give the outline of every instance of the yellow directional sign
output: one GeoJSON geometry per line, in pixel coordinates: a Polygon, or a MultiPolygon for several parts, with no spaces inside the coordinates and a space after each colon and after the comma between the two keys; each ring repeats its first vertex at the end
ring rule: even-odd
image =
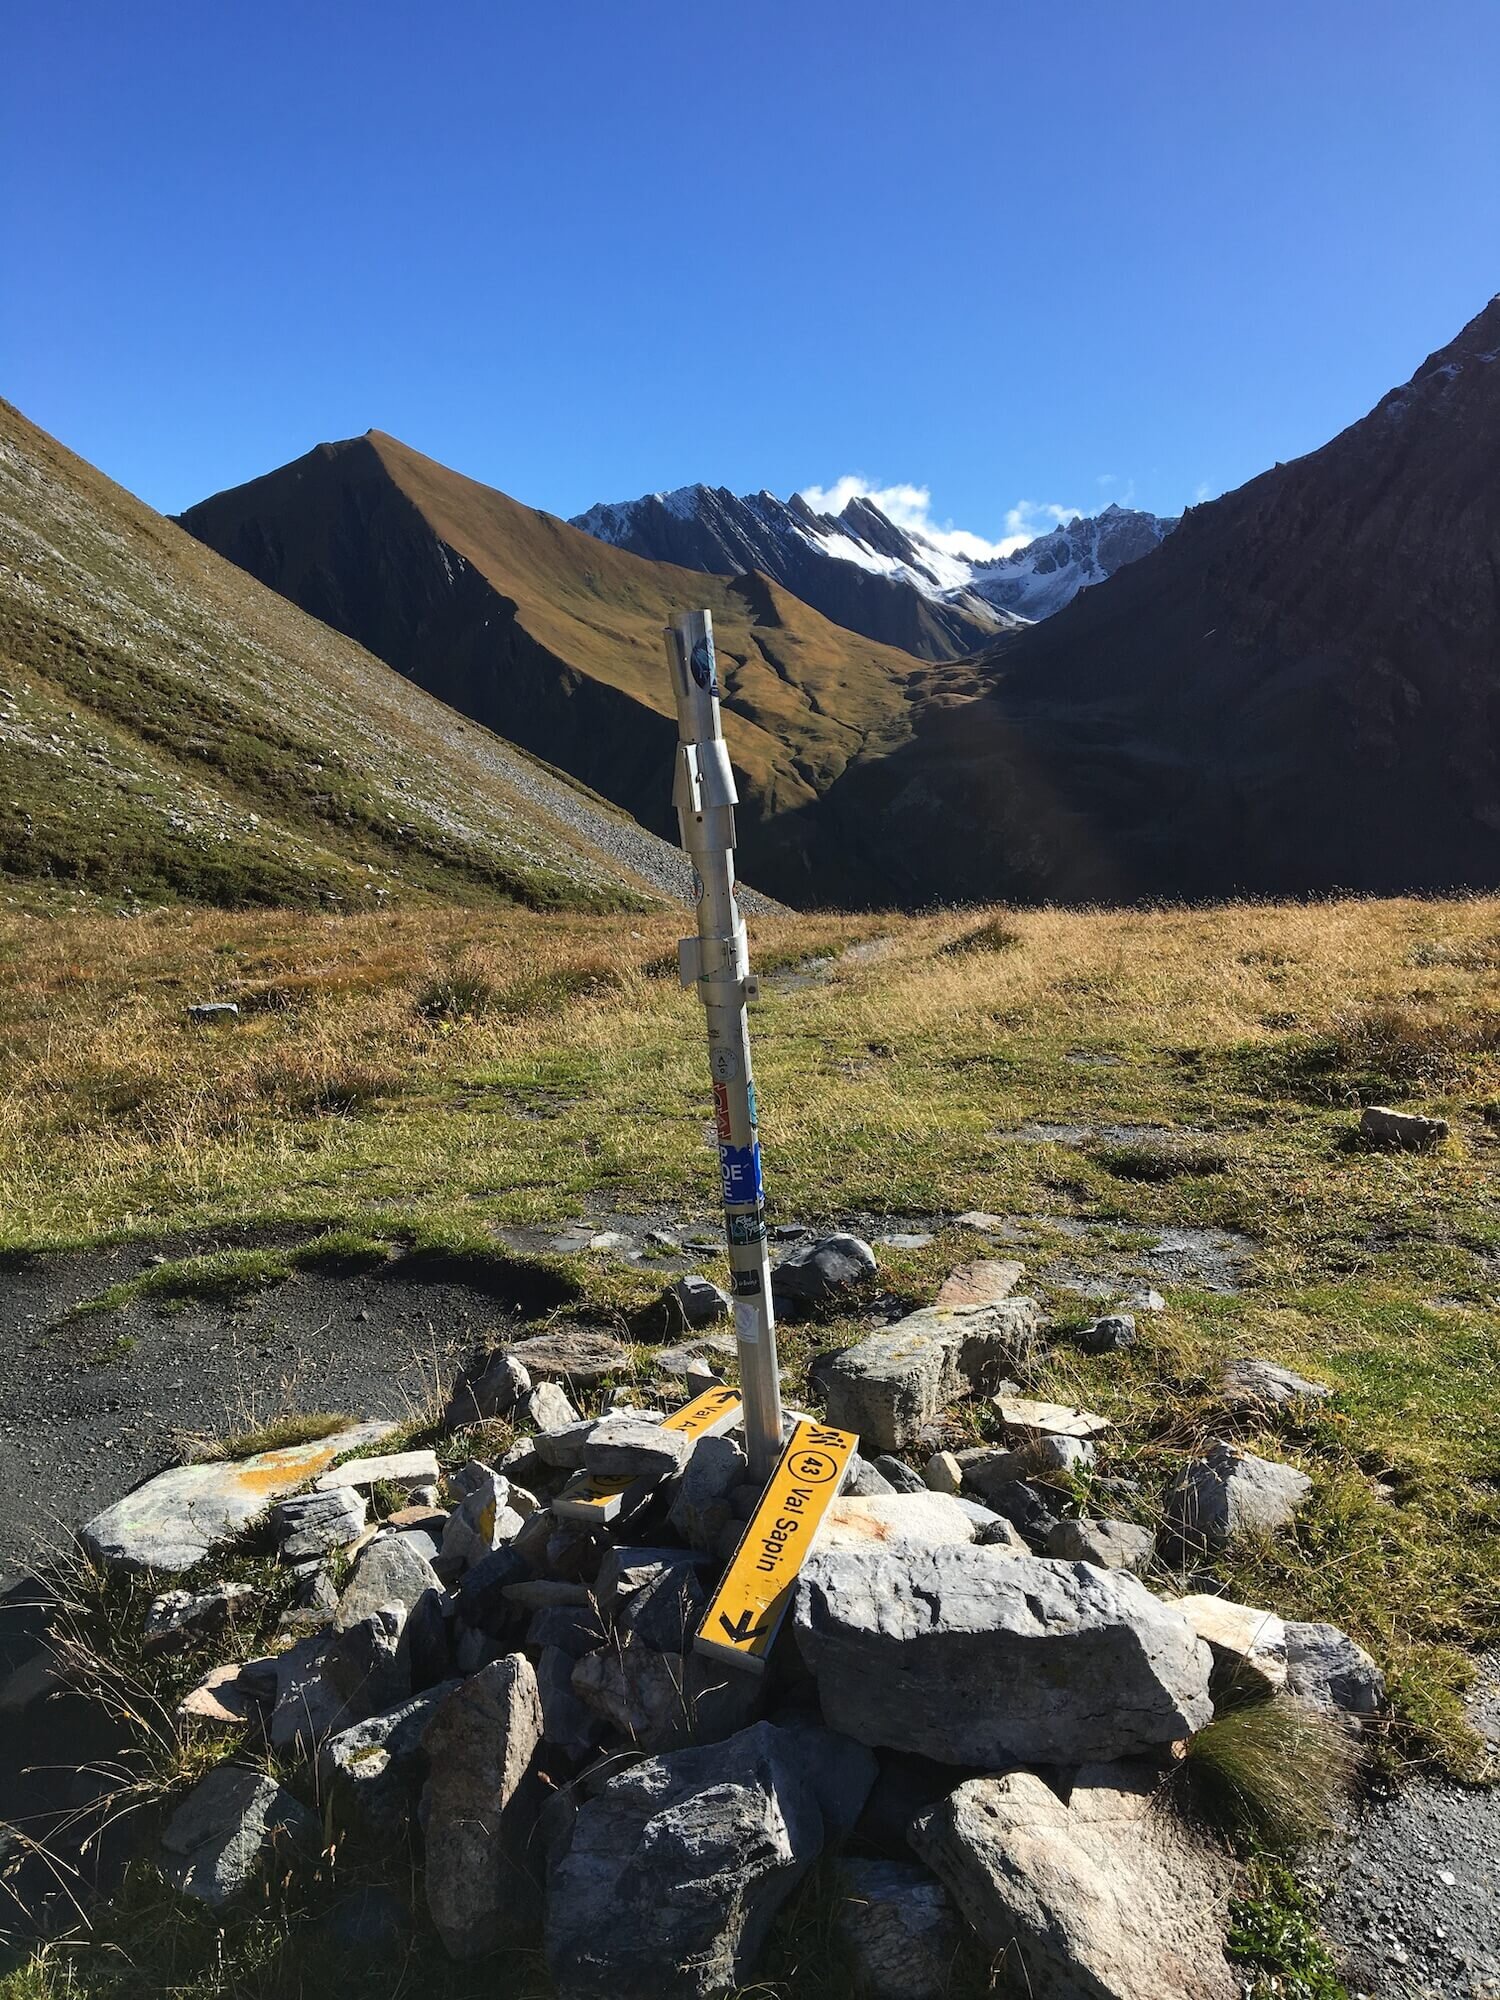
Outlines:
{"type": "MultiPolygon", "coordinates": [[[[658,1483],[648,1478],[607,1477],[580,1470],[551,1504],[554,1515],[578,1524],[603,1526],[629,1511],[658,1483]]],[[[722,1433],[738,1421],[742,1412],[739,1391],[720,1385],[705,1391],[662,1421],[661,1429],[686,1434],[694,1440],[722,1433]]]]}
{"type": "Polygon", "coordinates": [[[698,1631],[694,1649],[760,1673],[786,1610],[799,1568],[811,1548],[828,1507],[839,1494],[859,1441],[856,1435],[807,1420],[798,1421],[698,1631]]]}

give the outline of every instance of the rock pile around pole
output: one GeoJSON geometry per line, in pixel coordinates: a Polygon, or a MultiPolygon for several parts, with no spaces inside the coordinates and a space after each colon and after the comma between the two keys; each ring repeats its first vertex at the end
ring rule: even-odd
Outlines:
{"type": "MultiPolygon", "coordinates": [[[[292,1450],[163,1473],[88,1523],[81,1540],[95,1562],[162,1575],[142,1641],[161,1650],[233,1635],[244,1588],[213,1576],[212,1561],[254,1522],[287,1571],[287,1610],[267,1657],[221,1659],[181,1705],[183,1731],[225,1734],[237,1757],[211,1770],[168,1815],[158,1860],[172,1884],[218,1911],[249,1900],[325,1841],[390,1860],[392,1892],[417,1851],[429,1924],[455,1960],[540,1945],[561,2000],[704,2000],[754,1983],[770,1931],[796,1887],[827,1858],[832,1934],[876,2000],[939,1995],[965,1935],[987,1956],[1006,1951],[1035,1991],[1066,2000],[1221,2000],[1240,1990],[1223,1951],[1235,1861],[1179,1803],[1185,1752],[1225,1699],[1300,1703],[1354,1732],[1383,1708],[1379,1669],[1344,1633],[1225,1599],[1202,1567],[1238,1535],[1283,1533],[1310,1489],[1304,1472],[1246,1448],[1246,1423],[1324,1387],[1250,1356],[1225,1371],[1221,1432],[1156,1495],[1112,1471],[1110,1419],[1037,1393],[1054,1336],[1014,1262],[958,1270],[938,1302],[830,1357],[813,1378],[826,1423],[858,1434],[860,1451],[785,1599],[763,1672],[695,1648],[700,1623],[759,1499],[737,1428],[698,1436],[600,1389],[601,1340],[552,1331],[477,1355],[456,1381],[435,1449],[406,1446],[377,1421],[292,1450]],[[608,1517],[564,1505],[582,1490],[609,1500],[608,1517]]],[[[846,1236],[798,1245],[787,1285],[812,1304],[855,1291],[877,1266],[869,1244],[846,1236]]],[[[676,1328],[713,1317],[706,1293],[678,1283],[676,1328]]],[[[1131,1330],[1089,1337],[1101,1355],[1136,1339],[1131,1330]]]]}

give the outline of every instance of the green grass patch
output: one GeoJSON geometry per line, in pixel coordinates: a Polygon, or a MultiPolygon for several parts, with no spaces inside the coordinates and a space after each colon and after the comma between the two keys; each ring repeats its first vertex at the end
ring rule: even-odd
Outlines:
{"type": "Polygon", "coordinates": [[[1248,1893],[1232,1902],[1227,1956],[1250,1977],[1248,2000],[1350,2000],[1317,1924],[1314,1907],[1286,1865],[1265,1862],[1253,1868],[1248,1893]]]}

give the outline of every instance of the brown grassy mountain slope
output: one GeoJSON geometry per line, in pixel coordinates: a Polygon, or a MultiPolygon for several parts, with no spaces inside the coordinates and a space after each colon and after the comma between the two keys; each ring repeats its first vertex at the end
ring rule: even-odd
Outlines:
{"type": "Polygon", "coordinates": [[[544,907],[615,907],[686,889],[683,859],[599,800],[445,708],[358,647],[264,588],[116,486],[0,401],[0,870],[9,903],[47,903],[74,892],[142,902],[281,903],[370,909],[385,899],[520,900],[544,907]]]}
{"type": "Polygon", "coordinates": [[[928,702],[910,741],[887,759],[855,769],[819,806],[818,837],[835,853],[857,842],[906,897],[1135,898],[1493,888],[1500,880],[1500,342],[1499,299],[1365,417],[1318,450],[1189,513],[1169,540],[1041,625],[1005,639],[973,665],[988,686],[977,700],[928,702]]]}
{"type": "Polygon", "coordinates": [[[670,831],[671,698],[661,630],[673,613],[707,604],[714,616],[725,696],[725,730],[741,781],[744,864],[749,877],[777,894],[807,896],[821,888],[817,852],[783,837],[855,758],[883,753],[908,733],[911,698],[939,669],[838,627],[761,575],[718,578],[629,555],[442,466],[377,431],[362,438],[318,447],[298,461],[189,509],[180,519],[190,532],[311,613],[353,637],[442,699],[580,778],[654,828],[670,831]]]}

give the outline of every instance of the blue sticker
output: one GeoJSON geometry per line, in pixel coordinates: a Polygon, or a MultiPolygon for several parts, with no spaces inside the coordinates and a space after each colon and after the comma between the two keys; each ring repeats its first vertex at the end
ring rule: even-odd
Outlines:
{"type": "Polygon", "coordinates": [[[699,639],[693,648],[690,659],[691,676],[699,688],[717,693],[715,659],[711,641],[706,637],[699,639]]]}
{"type": "Polygon", "coordinates": [[[759,1144],[755,1143],[748,1147],[721,1145],[720,1151],[723,1200],[726,1206],[758,1203],[763,1195],[759,1144]]]}
{"type": "Polygon", "coordinates": [[[765,1241],[767,1232],[762,1210],[750,1215],[734,1215],[727,1217],[727,1238],[731,1247],[745,1247],[755,1245],[765,1241]]]}
{"type": "Polygon", "coordinates": [[[758,1109],[755,1088],[753,1081],[747,1081],[747,1090],[748,1112],[749,1121],[752,1126],[758,1125],[758,1109]]]}

